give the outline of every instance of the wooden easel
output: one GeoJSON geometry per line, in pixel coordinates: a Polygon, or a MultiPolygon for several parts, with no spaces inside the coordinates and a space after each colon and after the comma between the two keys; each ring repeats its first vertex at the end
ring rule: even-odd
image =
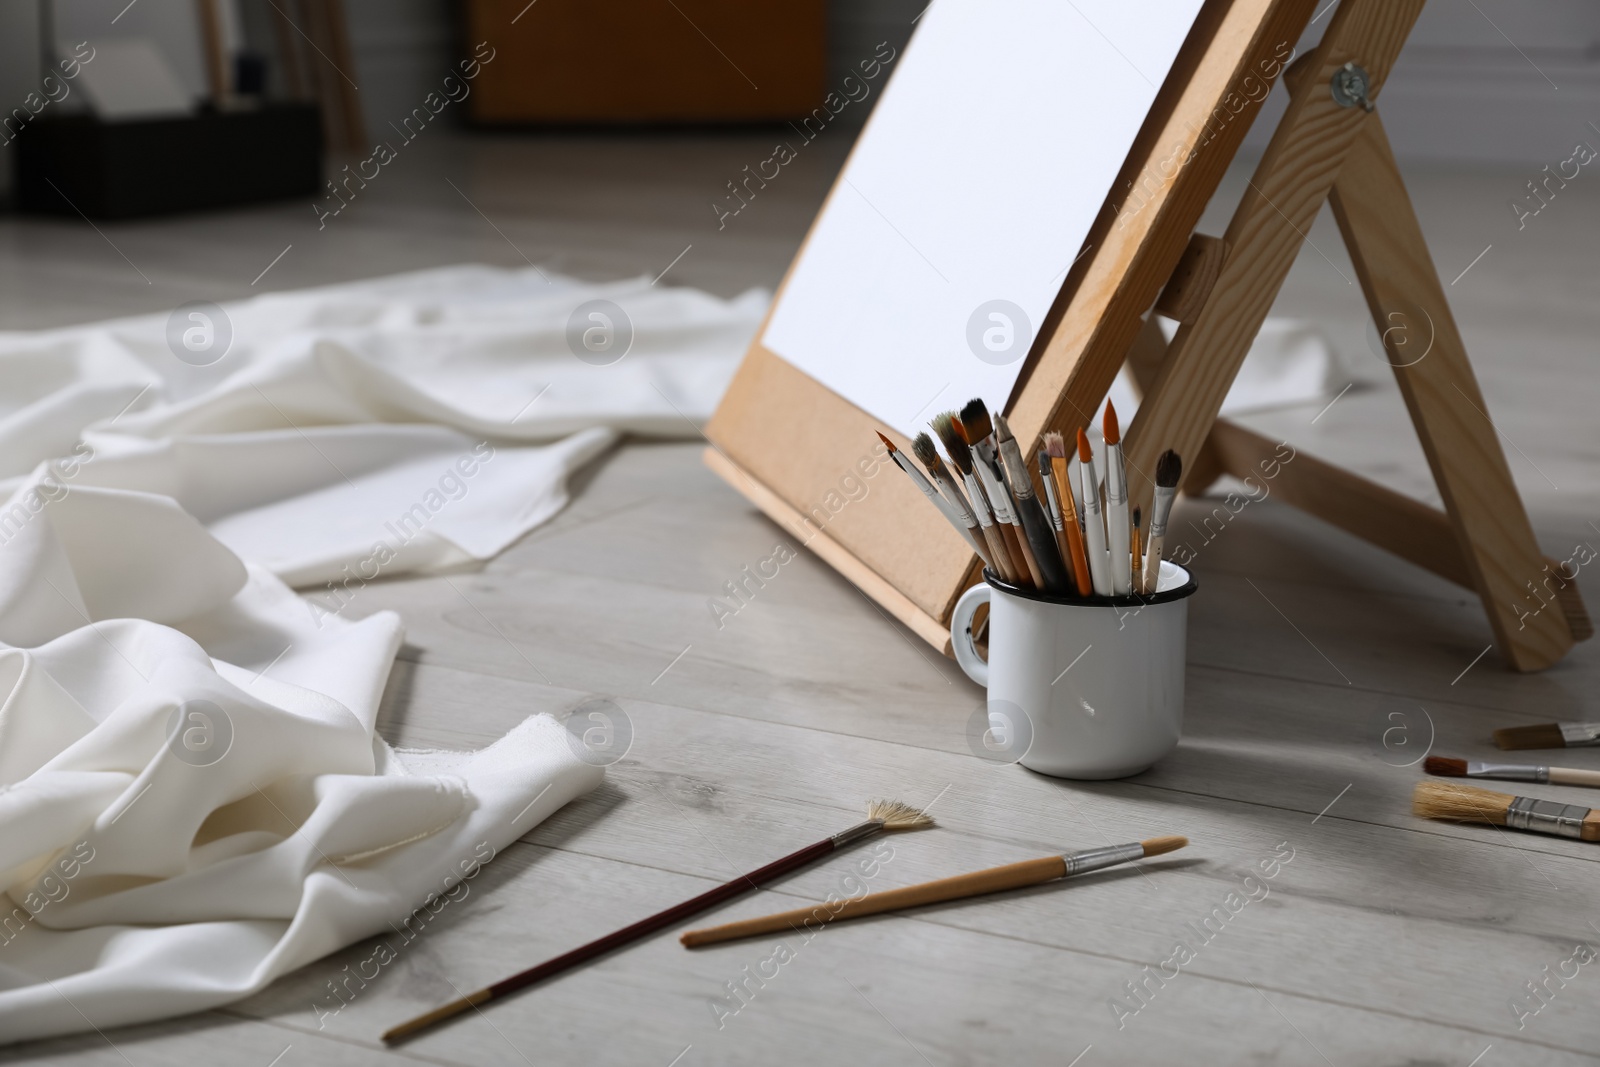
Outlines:
{"type": "MultiPolygon", "coordinates": [[[[1125,439],[1134,500],[1147,506],[1153,487],[1132,472],[1151,471],[1162,448],[1193,458],[1184,488],[1196,493],[1222,473],[1246,473],[1277,444],[1217,417],[1224,399],[1322,203],[1330,200],[1381,337],[1398,313],[1431,319],[1434,343],[1425,359],[1396,368],[1397,379],[1446,506],[1441,512],[1303,453],[1275,479],[1275,495],[1480,594],[1502,655],[1515,670],[1542,670],[1593,632],[1576,588],[1540,553],[1372,101],[1376,99],[1425,0],[1343,0],[1316,50],[1290,69],[1291,101],[1222,239],[1193,233],[1258,106],[1238,88],[1301,36],[1322,0],[1210,0],[1139,134],[1114,191],[1143,188],[1136,211],[1108,204],[1042,329],[1007,412],[1013,431],[1027,443],[1049,429],[1073,432],[1097,410],[1126,359],[1146,393],[1125,439]],[[1144,314],[1157,306],[1182,323],[1169,347],[1144,314]],[[1169,175],[1176,147],[1196,152],[1168,181],[1149,181],[1149,174],[1169,175]],[[1355,83],[1347,63],[1360,68],[1366,85],[1355,83]]],[[[907,626],[948,653],[946,621],[956,596],[977,579],[976,562],[965,544],[901,476],[867,476],[875,420],[762,347],[758,336],[708,429],[708,464],[907,626]],[[870,487],[860,498],[838,495],[844,475],[870,487]]]]}

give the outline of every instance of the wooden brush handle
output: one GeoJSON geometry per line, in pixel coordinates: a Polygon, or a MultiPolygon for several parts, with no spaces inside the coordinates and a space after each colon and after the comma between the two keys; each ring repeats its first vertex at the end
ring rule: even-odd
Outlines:
{"type": "Polygon", "coordinates": [[[1019,526],[1006,523],[996,523],[1002,530],[1009,550],[1018,572],[1018,584],[1022,586],[1043,589],[1043,580],[1035,561],[1019,526]]]}
{"type": "Polygon", "coordinates": [[[654,932],[676,924],[694,915],[749,891],[762,883],[802,867],[835,850],[834,840],[829,837],[756,870],[714,888],[530,969],[486,987],[497,997],[529,985],[654,932]]]}
{"type": "Polygon", "coordinates": [[[1553,784],[1560,784],[1600,788],[1600,771],[1570,768],[1550,767],[1549,772],[1549,781],[1553,784]]]}
{"type": "Polygon", "coordinates": [[[740,895],[767,881],[795,870],[833,852],[837,847],[834,838],[826,838],[762,867],[542,963],[470,993],[387,1031],[381,1036],[384,1043],[392,1043],[483,1003],[494,1000],[563,972],[740,895]]]}
{"type": "Polygon", "coordinates": [[[1005,581],[1016,584],[1015,575],[1005,541],[997,525],[992,524],[980,527],[994,560],[994,570],[1005,581]]]}
{"type": "Polygon", "coordinates": [[[1160,566],[1164,551],[1165,534],[1151,535],[1147,540],[1143,578],[1145,595],[1156,593],[1160,578],[1160,566]]]}
{"type": "Polygon", "coordinates": [[[1088,597],[1093,594],[1092,579],[1082,532],[1074,516],[1065,520],[1065,531],[1068,541],[1076,586],[1080,596],[1088,597]]]}
{"type": "Polygon", "coordinates": [[[685,933],[679,938],[685,946],[691,947],[771,933],[785,933],[800,927],[808,921],[817,924],[969,897],[1041,883],[1066,876],[1066,863],[1062,856],[1054,855],[873,894],[845,903],[836,911],[830,911],[826,903],[685,933]]]}

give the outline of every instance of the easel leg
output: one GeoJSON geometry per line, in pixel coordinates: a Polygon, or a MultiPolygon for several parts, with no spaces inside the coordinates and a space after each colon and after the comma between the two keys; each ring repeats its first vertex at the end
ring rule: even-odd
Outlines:
{"type": "MultiPolygon", "coordinates": [[[[1346,159],[1369,116],[1359,108],[1343,108],[1325,90],[1294,95],[1223,237],[1229,250],[1216,281],[1194,320],[1181,326],[1126,436],[1127,465],[1134,472],[1151,471],[1161,450],[1171,447],[1188,461],[1196,460],[1245,356],[1346,159]]],[[[1423,0],[1345,0],[1335,12],[1321,43],[1303,62],[1302,70],[1316,83],[1326,87],[1344,64],[1358,58],[1380,88],[1423,6],[1423,0]]],[[[1129,488],[1134,503],[1148,506],[1152,487],[1135,477],[1129,488]]]]}
{"type": "Polygon", "coordinates": [[[1333,186],[1331,203],[1367,301],[1445,505],[1457,541],[1503,654],[1518,671],[1540,670],[1558,661],[1573,644],[1573,636],[1560,607],[1539,596],[1549,575],[1441,285],[1378,115],[1372,114],[1333,186]]]}
{"type": "MultiPolygon", "coordinates": [[[[1230,250],[1215,284],[1196,317],[1182,326],[1147,387],[1147,393],[1127,436],[1129,466],[1146,470],[1165,446],[1197,461],[1195,485],[1229,462],[1213,430],[1223,399],[1324,199],[1331,199],[1380,332],[1397,324],[1387,318],[1394,310],[1432,320],[1432,348],[1424,359],[1397,371],[1402,391],[1443,497],[1456,544],[1441,544],[1440,552],[1461,556],[1461,571],[1481,596],[1502,654],[1517,670],[1539,670],[1556,662],[1589,627],[1573,586],[1547,571],[1462,345],[1377,116],[1333,102],[1327,87],[1346,61],[1360,61],[1379,89],[1422,5],[1420,0],[1344,0],[1318,48],[1285,77],[1293,89],[1290,105],[1224,237],[1230,250]]],[[[1404,523],[1411,506],[1353,476],[1337,478],[1317,468],[1347,499],[1364,501],[1363,525],[1404,523]]],[[[1406,541],[1382,528],[1377,543],[1406,541]]],[[[1133,492],[1146,503],[1150,489],[1135,482],[1133,492]]],[[[1311,490],[1307,501],[1325,500],[1328,494],[1311,490]]]]}
{"type": "MultiPolygon", "coordinates": [[[[1126,363],[1141,396],[1149,390],[1167,354],[1167,342],[1154,312],[1147,319],[1130,347],[1126,363]]],[[[1182,482],[1179,490],[1188,496],[1199,496],[1228,471],[1224,467],[1213,439],[1216,433],[1214,428],[1194,457],[1185,459],[1182,482]]]]}

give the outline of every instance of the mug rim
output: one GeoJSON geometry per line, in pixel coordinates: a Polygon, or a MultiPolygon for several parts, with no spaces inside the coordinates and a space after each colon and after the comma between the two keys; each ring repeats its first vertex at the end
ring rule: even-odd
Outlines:
{"type": "Polygon", "coordinates": [[[1133,607],[1152,606],[1179,601],[1193,595],[1199,588],[1193,571],[1170,560],[1164,560],[1184,573],[1186,580],[1182,585],[1146,596],[1134,594],[1108,596],[1092,595],[1087,597],[1046,592],[1031,588],[1025,589],[1007,582],[987,567],[982,572],[982,577],[993,589],[1019,599],[1060,606],[1087,607],[1133,607]]]}

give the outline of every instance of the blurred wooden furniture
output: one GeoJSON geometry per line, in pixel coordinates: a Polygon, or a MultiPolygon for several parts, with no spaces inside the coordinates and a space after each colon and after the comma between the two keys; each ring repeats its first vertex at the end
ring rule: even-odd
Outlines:
{"type": "Polygon", "coordinates": [[[826,73],[826,5],[824,0],[626,0],[467,0],[465,7],[468,43],[487,41],[496,51],[496,61],[483,67],[467,104],[472,121],[483,124],[700,123],[782,120],[806,115],[823,101],[826,73]]]}
{"type": "Polygon", "coordinates": [[[291,99],[317,102],[321,110],[325,145],[330,150],[362,151],[369,148],[358,93],[358,83],[342,0],[275,0],[270,4],[273,14],[278,58],[284,74],[284,82],[291,99]]]}

